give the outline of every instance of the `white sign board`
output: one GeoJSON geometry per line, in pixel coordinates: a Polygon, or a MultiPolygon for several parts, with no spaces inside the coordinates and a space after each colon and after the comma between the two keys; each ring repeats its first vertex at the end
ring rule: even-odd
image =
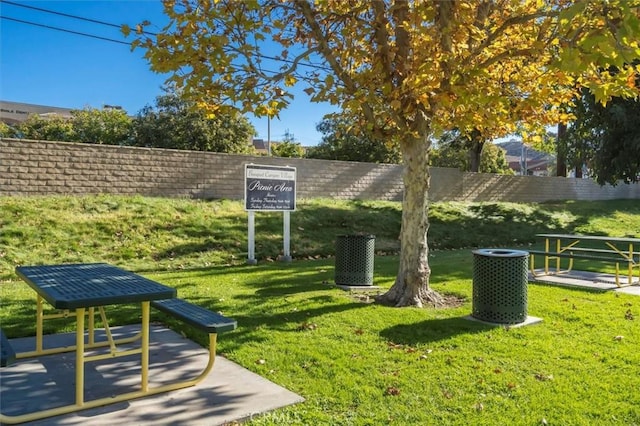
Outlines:
{"type": "Polygon", "coordinates": [[[250,211],[294,211],[296,207],[296,169],[293,167],[285,167],[266,165],[261,165],[247,164],[245,167],[245,210],[250,211]]]}
{"type": "Polygon", "coordinates": [[[290,248],[290,212],[296,209],[296,168],[288,167],[265,165],[245,164],[245,208],[248,212],[248,264],[256,264],[255,253],[255,211],[283,211],[283,261],[291,261],[290,248]]]}

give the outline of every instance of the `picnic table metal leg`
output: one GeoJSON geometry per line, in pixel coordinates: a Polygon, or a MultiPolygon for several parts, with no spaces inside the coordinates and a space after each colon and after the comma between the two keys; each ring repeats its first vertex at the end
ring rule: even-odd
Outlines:
{"type": "MultiPolygon", "coordinates": [[[[545,256],[545,260],[544,267],[545,274],[548,274],[549,272],[549,261],[547,256],[545,256]]],[[[546,238],[545,241],[545,252],[548,253],[549,253],[550,243],[549,238],[546,238]]]]}
{"type": "Polygon", "coordinates": [[[141,344],[142,348],[141,359],[141,389],[143,393],[148,392],[148,381],[149,359],[149,338],[150,302],[148,301],[142,303],[142,333],[141,344]]]}
{"type": "MultiPolygon", "coordinates": [[[[631,242],[629,245],[629,252],[630,260],[628,263],[628,284],[632,286],[633,278],[633,260],[634,254],[633,249],[633,245],[631,242]]],[[[640,273],[639,276],[640,278],[640,273]]]]}
{"type": "Polygon", "coordinates": [[[85,308],[78,308],[76,311],[76,365],[76,404],[79,408],[83,405],[84,401],[84,325],[85,308]]]}
{"type": "Polygon", "coordinates": [[[70,413],[101,406],[166,392],[193,386],[205,378],[211,371],[214,365],[217,340],[217,336],[214,332],[209,334],[209,358],[207,364],[202,372],[194,378],[155,387],[145,390],[140,390],[122,394],[115,395],[94,400],[84,401],[84,364],[87,359],[82,355],[80,355],[80,346],[84,352],[84,314],[78,314],[77,344],[76,381],[76,403],[65,406],[48,409],[42,411],[13,416],[8,416],[0,413],[0,423],[5,424],[14,424],[27,422],[70,413]]]}
{"type": "Polygon", "coordinates": [[[43,322],[44,318],[43,309],[43,301],[42,297],[38,293],[37,300],[36,323],[36,352],[41,353],[43,349],[43,322]]]}
{"type": "MultiPolygon", "coordinates": [[[[85,322],[86,308],[76,308],[76,343],[74,349],[62,348],[68,351],[75,349],[76,353],[75,374],[75,403],[64,406],[13,416],[8,416],[0,413],[0,424],[12,424],[28,422],[119,402],[166,392],[193,386],[205,378],[212,370],[215,360],[217,337],[217,333],[209,333],[209,359],[203,371],[198,375],[190,379],[149,388],[150,311],[150,301],[141,303],[142,316],[141,331],[138,336],[141,340],[141,348],[115,352],[107,354],[85,356],[85,349],[113,344],[113,339],[109,342],[101,342],[91,345],[85,343],[85,322]],[[87,401],[84,398],[85,363],[96,360],[131,355],[141,353],[141,386],[140,390],[87,401]]],[[[43,350],[40,342],[40,351],[37,355],[49,354],[49,350],[43,350]]],[[[39,316],[40,320],[44,318],[43,314],[39,316]]],[[[42,313],[41,305],[38,314],[42,313]]],[[[133,341],[128,338],[121,340],[133,341]]],[[[62,352],[58,348],[57,352],[62,352]]]]}
{"type": "Polygon", "coordinates": [[[93,307],[89,307],[87,311],[88,313],[88,322],[87,327],[88,325],[88,345],[92,345],[95,344],[95,312],[93,307]]]}
{"type": "Polygon", "coordinates": [[[537,277],[541,274],[536,274],[535,269],[535,254],[530,254],[530,266],[531,274],[533,277],[537,277]]]}
{"type": "MultiPolygon", "coordinates": [[[[624,259],[628,264],[628,284],[631,285],[633,277],[633,264],[634,256],[633,245],[631,242],[628,247],[628,252],[619,249],[616,245],[609,242],[605,242],[606,245],[624,259]]],[[[619,263],[616,263],[616,286],[621,287],[619,280],[619,263]]]]}
{"type": "MultiPolygon", "coordinates": [[[[22,352],[16,354],[16,359],[22,359],[40,356],[56,354],[67,352],[71,352],[76,350],[76,345],[71,345],[45,349],[43,347],[43,320],[47,319],[68,317],[68,312],[48,315],[43,314],[42,303],[37,307],[36,322],[36,341],[35,343],[36,349],[32,351],[22,352]]],[[[109,338],[103,341],[96,341],[95,337],[95,325],[91,325],[93,313],[89,312],[89,319],[88,324],[89,334],[88,343],[85,344],[85,349],[92,348],[90,349],[108,346],[112,346],[112,353],[115,352],[113,345],[117,345],[131,343],[139,340],[142,335],[142,330],[132,336],[116,339],[109,338]]],[[[109,327],[104,318],[104,308],[100,307],[100,311],[103,316],[103,320],[105,325],[105,329],[109,327]]],[[[94,308],[90,308],[85,311],[91,311],[94,308]]]]}

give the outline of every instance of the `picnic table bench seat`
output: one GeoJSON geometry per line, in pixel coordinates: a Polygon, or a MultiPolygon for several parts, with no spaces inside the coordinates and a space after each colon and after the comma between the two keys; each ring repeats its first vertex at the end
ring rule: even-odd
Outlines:
{"type": "Polygon", "coordinates": [[[199,329],[211,334],[216,334],[233,330],[238,326],[235,320],[227,318],[220,314],[208,310],[204,308],[179,298],[171,298],[173,299],[156,300],[151,302],[151,306],[158,310],[171,315],[199,329]]]}
{"type": "MultiPolygon", "coordinates": [[[[589,260],[609,262],[630,263],[634,263],[634,259],[625,259],[621,257],[612,257],[597,255],[593,255],[581,253],[577,253],[570,250],[563,252],[548,252],[541,250],[528,250],[529,253],[535,255],[540,255],[548,257],[556,257],[569,258],[589,260]]],[[[587,250],[590,252],[616,253],[612,251],[598,250],[587,250]]],[[[573,249],[571,250],[581,251],[573,249]]]]}
{"type": "Polygon", "coordinates": [[[16,354],[4,332],[0,328],[0,367],[4,367],[9,365],[16,361],[16,354]]]}
{"type": "MultiPolygon", "coordinates": [[[[573,246],[565,251],[573,252],[577,252],[598,253],[616,255],[621,253],[621,251],[617,251],[609,249],[602,249],[587,247],[579,247],[573,246]]],[[[625,251],[623,252],[627,255],[631,254],[631,256],[636,258],[640,258],[640,252],[636,251],[630,252],[625,251]]]]}

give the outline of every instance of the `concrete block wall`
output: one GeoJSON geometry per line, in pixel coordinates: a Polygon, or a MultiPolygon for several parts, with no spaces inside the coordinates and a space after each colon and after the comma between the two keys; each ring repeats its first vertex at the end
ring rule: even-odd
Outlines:
{"type": "Polygon", "coordinates": [[[292,166],[297,168],[297,189],[299,198],[324,197],[355,199],[371,199],[402,200],[401,168],[393,165],[380,165],[334,161],[294,159],[147,148],[127,147],[59,142],[0,139],[0,195],[88,194],[103,193],[174,197],[244,199],[244,166],[248,163],[292,166]]]}
{"type": "Polygon", "coordinates": [[[629,185],[622,183],[615,186],[607,185],[601,186],[591,179],[580,179],[557,177],[519,176],[510,176],[490,174],[462,173],[463,189],[459,199],[467,201],[499,201],[522,202],[540,202],[562,200],[594,200],[627,199],[640,199],[640,184],[633,184],[629,185]]]}
{"type": "MultiPolygon", "coordinates": [[[[103,193],[169,197],[244,199],[244,167],[246,163],[293,166],[297,168],[297,192],[299,198],[323,197],[345,199],[402,200],[402,166],[395,165],[238,155],[174,150],[8,139],[0,139],[0,195],[90,194],[103,193]]],[[[509,176],[460,172],[456,169],[431,168],[431,187],[429,195],[431,201],[499,201],[532,202],[573,199],[586,200],[625,198],[640,199],[640,185],[600,186],[588,179],[579,179],[509,176]]]]}

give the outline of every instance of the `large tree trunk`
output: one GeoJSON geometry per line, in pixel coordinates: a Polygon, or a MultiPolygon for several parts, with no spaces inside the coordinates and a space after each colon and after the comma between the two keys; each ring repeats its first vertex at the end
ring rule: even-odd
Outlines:
{"type": "Polygon", "coordinates": [[[481,161],[481,156],[483,148],[485,141],[481,139],[481,135],[479,131],[475,129],[471,132],[470,139],[469,155],[470,163],[470,172],[479,172],[480,165],[481,161]]]}
{"type": "Polygon", "coordinates": [[[378,297],[378,301],[382,303],[397,306],[416,306],[421,307],[425,305],[440,306],[444,304],[444,298],[429,287],[430,269],[428,263],[428,247],[427,243],[428,219],[428,192],[430,180],[428,162],[430,143],[427,137],[416,139],[401,142],[404,165],[403,179],[404,187],[403,207],[401,233],[401,250],[398,274],[395,282],[388,292],[378,297]]]}
{"type": "Polygon", "coordinates": [[[470,162],[470,172],[479,172],[481,161],[481,156],[483,148],[484,142],[480,141],[473,141],[472,146],[469,152],[470,162]]]}
{"type": "Polygon", "coordinates": [[[556,147],[557,155],[556,176],[563,177],[567,177],[567,166],[566,161],[567,143],[566,141],[567,125],[563,123],[559,123],[557,127],[557,134],[556,147]]]}

